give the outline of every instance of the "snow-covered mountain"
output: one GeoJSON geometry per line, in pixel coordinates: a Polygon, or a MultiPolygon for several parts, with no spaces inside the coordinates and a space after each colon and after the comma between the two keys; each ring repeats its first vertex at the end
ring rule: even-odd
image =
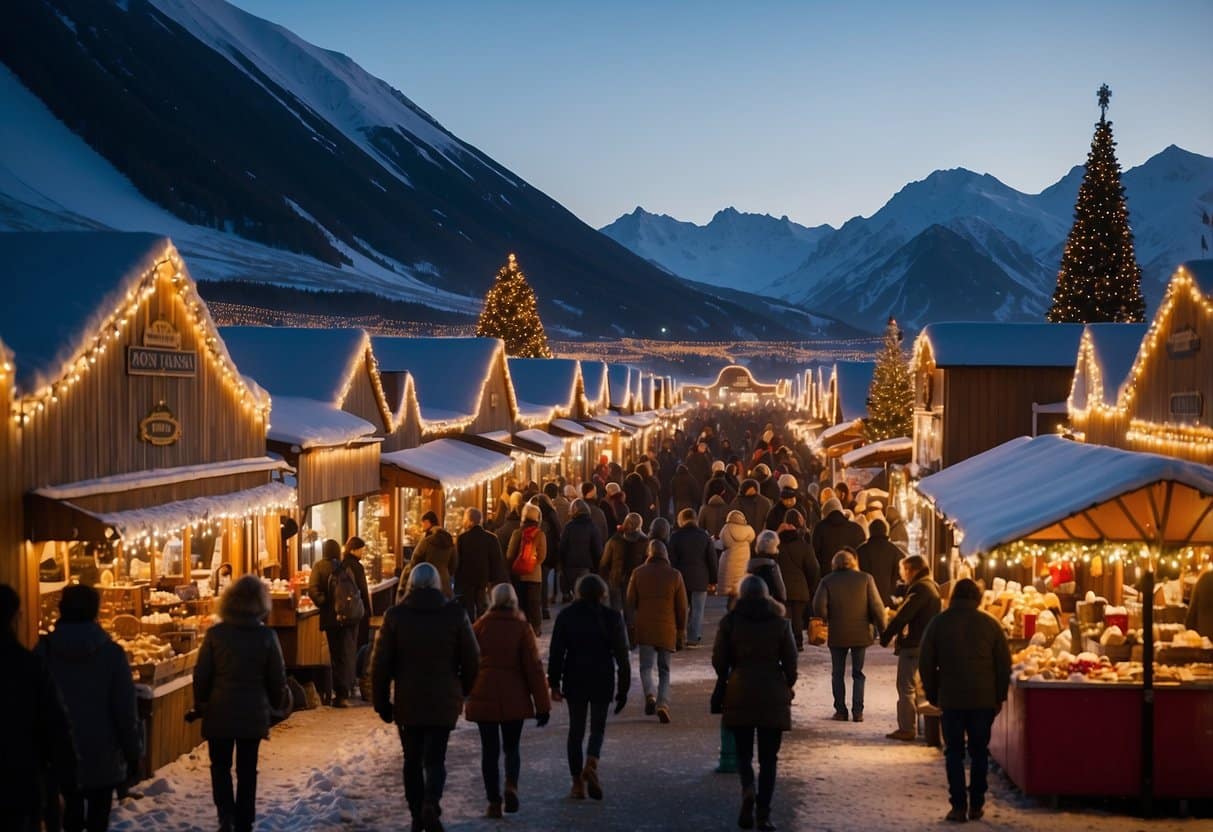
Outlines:
{"type": "Polygon", "coordinates": [[[516,252],[538,293],[544,317],[555,331],[567,334],[658,335],[664,326],[669,337],[785,337],[796,334],[778,300],[742,302],[676,278],[586,225],[555,201],[453,134],[399,92],[343,55],[316,47],[283,28],[219,0],[6,0],[0,4],[0,229],[113,228],[171,234],[199,279],[268,282],[288,286],[366,291],[443,310],[473,313],[507,252],[516,252]]]}
{"type": "Polygon", "coordinates": [[[701,283],[722,287],[764,285],[796,268],[812,251],[819,240],[834,230],[828,225],[809,228],[793,222],[786,217],[776,218],[769,215],[742,213],[731,207],[720,211],[704,226],[678,220],[663,214],[652,214],[638,207],[600,230],[605,234],[638,254],[668,270],[701,283]]]}
{"type": "MultiPolygon", "coordinates": [[[[991,175],[959,169],[937,171],[900,189],[875,215],[851,219],[836,230],[820,226],[818,238],[800,264],[761,286],[755,278],[770,271],[770,260],[761,253],[750,264],[740,257],[729,260],[731,285],[749,287],[806,306],[867,329],[878,329],[892,312],[910,329],[955,315],[1003,320],[1041,318],[1049,304],[1084,168],[1078,165],[1040,194],[1026,194],[1009,187],[991,175]]],[[[1213,214],[1213,160],[1172,145],[1123,175],[1147,300],[1156,304],[1166,280],[1179,262],[1200,254],[1200,235],[1211,231],[1201,224],[1201,209],[1213,214]]],[[[693,235],[679,235],[677,245],[654,245],[658,233],[637,236],[611,234],[616,239],[671,271],[699,280],[689,266],[712,258],[714,251],[693,235]]],[[[762,243],[733,240],[729,251],[762,251],[762,243]]],[[[667,229],[684,225],[664,216],[658,226],[670,240],[676,235],[667,229]]],[[[626,228],[639,209],[608,226],[626,228]]]]}

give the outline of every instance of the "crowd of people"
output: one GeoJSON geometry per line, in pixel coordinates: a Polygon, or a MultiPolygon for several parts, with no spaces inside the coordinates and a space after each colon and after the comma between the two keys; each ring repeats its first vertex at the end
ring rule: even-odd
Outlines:
{"type": "MultiPolygon", "coordinates": [[[[608,715],[624,711],[632,688],[630,651],[638,651],[644,714],[665,725],[676,718],[670,686],[677,652],[702,646],[707,597],[724,596],[728,608],[714,635],[711,660],[717,679],[710,710],[721,717],[720,771],[738,772],[741,788],[739,827],[773,831],[772,808],[782,733],[790,730],[800,654],[810,642],[830,648],[834,720],[864,720],[864,653],[877,641],[898,653],[895,741],[913,741],[923,707],[939,706],[954,821],[982,817],[990,726],[1009,684],[1009,651],[1000,627],[977,621],[978,587],[968,580],[940,589],[923,557],[906,555],[906,525],[879,491],[852,493],[845,482],[832,483],[809,447],[781,437],[777,414],[712,411],[691,433],[677,432],[625,464],[603,457],[587,482],[508,483],[489,518],[469,507],[455,536],[432,513],[423,518],[425,533],[403,568],[396,603],[385,613],[370,654],[369,609],[362,540],[326,541],[309,587],[331,650],[333,707],[345,707],[361,686],[381,720],[397,727],[402,748],[405,795],[413,830],[441,831],[447,743],[461,715],[478,726],[488,818],[520,812],[521,736],[527,719],[546,726],[555,703],[568,706],[567,756],[571,799],[604,799],[600,767],[608,715]],[[555,611],[545,669],[537,640],[555,611]],[[967,786],[963,769],[966,749],[973,765],[967,786]],[[849,659],[852,683],[848,702],[845,675],[849,659]]],[[[30,830],[62,793],[67,828],[103,828],[113,794],[140,755],[130,676],[120,652],[96,623],[96,591],[69,586],[59,627],[27,658],[11,634],[17,596],[4,589],[5,667],[28,666],[29,689],[3,688],[9,710],[37,715],[23,725],[16,759],[43,762],[51,787],[23,791],[30,830]],[[81,674],[108,678],[104,704],[81,674]]],[[[195,704],[209,748],[214,796],[221,830],[253,827],[258,745],[292,700],[278,643],[263,622],[269,608],[262,581],[247,575],[232,582],[221,597],[220,624],[207,631],[194,679],[195,704]]],[[[39,777],[37,765],[22,771],[17,783],[39,777]]]]}

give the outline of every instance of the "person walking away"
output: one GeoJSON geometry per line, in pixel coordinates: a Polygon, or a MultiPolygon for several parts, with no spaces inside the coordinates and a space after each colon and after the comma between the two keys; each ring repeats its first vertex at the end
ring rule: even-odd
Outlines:
{"type": "Polygon", "coordinates": [[[665,517],[668,513],[668,495],[663,489],[660,480],[655,476],[656,458],[655,452],[650,449],[648,460],[639,464],[635,470],[640,475],[650,494],[653,507],[653,517],[649,518],[650,526],[654,518],[665,517]]]}
{"type": "Polygon", "coordinates": [[[490,610],[472,625],[480,650],[479,671],[467,702],[465,716],[468,721],[477,723],[481,741],[481,765],[488,802],[486,817],[499,820],[505,813],[517,813],[520,806],[518,789],[521,766],[520,743],[524,720],[534,717],[539,728],[546,725],[550,716],[551,702],[534,634],[527,620],[519,613],[517,593],[509,583],[500,583],[493,588],[490,610]],[[505,786],[503,795],[499,759],[504,750],[505,760],[505,786]]]}
{"type": "Polygon", "coordinates": [[[194,708],[202,717],[202,736],[208,743],[212,789],[221,830],[248,832],[254,827],[259,746],[268,736],[274,714],[287,711],[290,700],[283,657],[276,634],[263,623],[271,608],[267,588],[257,575],[246,574],[233,583],[219,601],[218,614],[221,622],[208,628],[199,653],[193,677],[194,708]],[[234,751],[237,784],[233,795],[232,769],[234,751]]]}
{"type": "Polygon", "coordinates": [[[764,528],[774,530],[783,524],[786,513],[792,510],[798,511],[802,517],[808,514],[799,492],[799,482],[795,477],[789,474],[785,474],[780,477],[778,482],[780,489],[779,499],[772,507],[765,518],[764,528]]]}
{"type": "Polygon", "coordinates": [[[717,460],[712,463],[710,476],[704,485],[701,496],[705,503],[713,493],[719,493],[727,504],[732,502],[736,495],[736,489],[732,487],[726,475],[726,463],[722,460],[717,460]]]}
{"type": "Polygon", "coordinates": [[[734,510],[729,512],[727,520],[719,536],[723,551],[720,555],[718,569],[717,595],[724,595],[730,598],[730,607],[737,594],[740,581],[745,575],[751,552],[751,545],[755,540],[755,530],[746,523],[743,513],[734,510]]]}
{"type": "Polygon", "coordinates": [[[627,604],[635,616],[636,643],[639,647],[641,681],[645,696],[645,715],[656,714],[662,724],[670,723],[670,655],[685,646],[688,604],[685,586],[681,574],[671,566],[665,543],[651,539],[647,562],[633,572],[627,591],[627,604]],[[654,665],[656,665],[658,680],[655,685],[653,678],[654,665]]]}
{"type": "Polygon", "coordinates": [[[498,539],[503,552],[507,551],[511,537],[521,524],[521,511],[524,502],[522,492],[516,490],[509,495],[508,502],[508,510],[505,516],[500,520],[494,532],[498,539]]]}
{"type": "MultiPolygon", "coordinates": [[[[454,538],[447,529],[441,526],[436,526],[416,546],[409,564],[409,573],[421,563],[430,563],[437,569],[444,594],[449,598],[453,597],[451,576],[457,571],[457,549],[454,538]]],[[[397,591],[397,603],[403,598],[404,588],[408,584],[401,584],[397,591]]]]}
{"type": "Polygon", "coordinates": [[[53,800],[57,816],[59,791],[76,794],[78,758],[66,708],[58,688],[42,657],[26,649],[16,635],[21,601],[16,591],[8,584],[0,584],[0,669],[0,710],[6,717],[3,752],[0,756],[0,815],[4,828],[19,832],[38,832],[42,827],[43,799],[53,800]]]}
{"type": "Polygon", "coordinates": [[[595,574],[581,577],[575,588],[576,600],[557,615],[551,639],[548,666],[548,681],[553,702],[567,702],[569,714],[567,754],[572,783],[569,798],[603,800],[603,793],[598,770],[604,742],[608,707],[614,699],[616,716],[625,708],[631,682],[628,640],[622,615],[605,604],[608,590],[606,583],[595,574]],[[590,736],[583,750],[588,716],[590,736]]]}
{"type": "Polygon", "coordinates": [[[603,540],[593,520],[590,507],[584,500],[576,499],[571,505],[569,522],[565,527],[560,543],[559,559],[563,566],[562,583],[567,590],[570,601],[573,589],[580,578],[589,573],[597,566],[602,556],[603,540]]]}
{"type": "Polygon", "coordinates": [[[716,551],[711,537],[696,525],[695,511],[689,507],[681,510],[677,516],[678,528],[671,534],[668,549],[672,566],[681,573],[689,598],[690,610],[687,623],[688,647],[695,648],[701,645],[706,598],[709,588],[716,584],[718,560],[716,551]]]}
{"type": "Polygon", "coordinates": [[[676,516],[686,509],[698,510],[702,495],[702,490],[690,472],[685,463],[680,463],[677,467],[671,480],[670,487],[674,510],[676,516]]]}
{"type": "Polygon", "coordinates": [[[785,514],[784,521],[777,530],[779,538],[779,553],[777,558],[788,596],[785,603],[798,651],[803,650],[808,608],[820,577],[818,562],[811,543],[805,533],[802,518],[798,510],[792,509],[785,514]]]}
{"type": "Polygon", "coordinates": [[[832,497],[823,503],[822,510],[823,518],[812,531],[811,541],[818,560],[821,573],[824,576],[831,571],[834,554],[846,547],[856,551],[866,541],[866,536],[861,527],[847,519],[837,498],[832,497]]]}
{"type": "Polygon", "coordinates": [[[556,603],[556,593],[558,589],[556,577],[559,570],[558,560],[561,525],[551,501],[542,493],[535,496],[532,503],[538,507],[541,513],[540,526],[546,539],[546,556],[542,566],[542,576],[541,611],[543,620],[551,619],[550,605],[556,603]]]}
{"type": "Polygon", "coordinates": [[[322,557],[312,568],[309,576],[308,595],[318,609],[319,625],[326,638],[330,655],[330,680],[324,691],[324,704],[330,704],[338,700],[344,704],[351,690],[342,686],[347,677],[346,662],[353,668],[356,649],[356,630],[338,622],[334,606],[335,595],[332,591],[335,572],[340,567],[341,547],[337,540],[327,539],[322,543],[322,557]]]}
{"type": "Polygon", "coordinates": [[[873,577],[883,604],[888,608],[893,607],[893,591],[899,579],[900,567],[905,553],[889,540],[885,521],[878,519],[871,521],[868,528],[869,540],[857,549],[860,569],[873,577]]]}
{"type": "Polygon", "coordinates": [[[760,493],[758,482],[752,477],[741,482],[739,494],[730,505],[730,510],[739,510],[745,515],[747,524],[756,530],[762,528],[772,508],[772,502],[760,493]]]}
{"type": "Polygon", "coordinates": [[[656,516],[656,499],[651,493],[645,479],[641,473],[634,471],[626,476],[623,482],[623,492],[626,503],[630,510],[639,513],[642,517],[644,527],[648,526],[656,516]]]}
{"type": "Polygon", "coordinates": [[[726,522],[730,510],[724,498],[724,485],[719,483],[707,489],[710,495],[698,512],[698,525],[710,534],[714,539],[719,539],[726,522]]]}
{"type": "Polygon", "coordinates": [[[608,523],[611,528],[616,529],[623,523],[624,519],[630,511],[620,484],[612,481],[607,483],[605,490],[606,497],[602,505],[603,509],[606,514],[608,523]]]}
{"type": "Polygon", "coordinates": [[[79,757],[72,788],[62,790],[64,804],[63,825],[66,830],[107,830],[114,789],[138,776],[144,742],[130,669],[124,652],[97,623],[101,595],[92,587],[83,585],[64,586],[59,604],[60,616],[53,632],[41,639],[35,650],[61,693],[79,757]]]}
{"type": "MultiPolygon", "coordinates": [[[[355,644],[355,658],[360,649],[368,645],[370,640],[369,625],[372,610],[368,580],[362,560],[366,552],[366,543],[361,537],[351,536],[342,549],[342,569],[351,575],[357,587],[362,603],[362,615],[357,618],[355,644]]],[[[356,687],[356,683],[350,689],[351,694],[356,687]]],[[[446,531],[439,528],[438,531],[446,531]]]]}
{"type": "Polygon", "coordinates": [[[931,704],[940,708],[951,809],[946,817],[948,821],[978,820],[983,816],[987,785],[988,749],[993,721],[1006,699],[1010,682],[1011,662],[1008,642],[1000,622],[978,609],[982,591],[971,579],[961,579],[953,588],[949,607],[928,623],[920,645],[919,668],[926,697],[931,704]],[[969,786],[966,794],[964,764],[966,746],[971,766],[969,786]]]}
{"type": "Polygon", "coordinates": [[[441,803],[446,777],[445,757],[448,741],[462,710],[465,697],[472,691],[479,667],[479,649],[473,629],[461,605],[447,599],[441,589],[439,573],[431,564],[420,564],[410,575],[404,600],[387,611],[377,639],[372,660],[373,707],[383,722],[397,725],[404,757],[403,776],[406,801],[411,815],[413,832],[442,832],[441,803]]]}
{"type": "Polygon", "coordinates": [[[746,564],[746,573],[756,575],[766,582],[770,596],[782,606],[786,598],[786,588],[778,561],[779,553],[778,549],[779,539],[776,531],[765,530],[757,536],[755,543],[755,551],[746,564]]]}
{"type": "Polygon", "coordinates": [[[649,524],[649,537],[651,541],[657,541],[667,545],[667,550],[671,531],[669,521],[663,517],[657,517],[649,524]]]}
{"type": "Polygon", "coordinates": [[[844,549],[835,554],[832,562],[833,571],[821,580],[813,600],[814,614],[828,624],[828,642],[832,663],[832,686],[834,702],[834,720],[862,722],[864,710],[864,664],[866,649],[875,641],[874,634],[884,630],[885,613],[872,576],[858,570],[856,555],[852,550],[844,549]],[[852,706],[848,717],[844,676],[848,654],[851,659],[852,682],[852,706]]]}
{"type": "Polygon", "coordinates": [[[884,512],[888,527],[888,538],[904,552],[908,552],[909,546],[909,537],[907,527],[899,509],[893,505],[889,505],[884,512]]]}
{"type": "Polygon", "coordinates": [[[347,545],[345,556],[336,541],[326,540],[323,546],[324,559],[314,569],[308,585],[323,598],[320,622],[329,643],[333,682],[332,708],[346,708],[356,686],[356,662],[360,626],[367,617],[369,606],[369,592],[361,565],[347,545]]]}
{"type": "Polygon", "coordinates": [[[699,499],[702,500],[703,490],[712,474],[712,468],[713,460],[707,442],[701,437],[700,439],[686,457],[685,464],[689,472],[696,482],[698,490],[699,499]]]}
{"type": "Polygon", "coordinates": [[[549,481],[543,487],[543,492],[550,502],[556,514],[559,532],[562,532],[569,516],[570,500],[564,494],[557,482],[549,481]]]}
{"type": "Polygon", "coordinates": [[[625,595],[633,570],[644,562],[647,552],[648,539],[641,530],[643,519],[639,514],[629,512],[620,526],[619,531],[607,541],[598,571],[609,587],[610,607],[624,614],[630,638],[632,634],[632,623],[631,612],[625,608],[625,595]]]}
{"type": "Polygon", "coordinates": [[[511,496],[518,491],[517,480],[512,477],[506,479],[503,489],[500,493],[494,507],[492,522],[488,529],[495,532],[499,529],[511,511],[511,496]]]}
{"type": "MultiPolygon", "coordinates": [[[[589,508],[590,517],[598,533],[600,542],[604,545],[616,528],[614,524],[608,525],[607,516],[600,503],[596,486],[591,482],[586,482],[581,485],[582,498],[589,508]]],[[[573,586],[575,592],[575,583],[573,586]]]]}
{"type": "Polygon", "coordinates": [[[737,753],[737,765],[742,787],[742,804],[737,825],[744,829],[774,830],[771,811],[782,733],[791,729],[791,703],[798,674],[795,642],[783,606],[770,598],[766,582],[754,574],[742,580],[737,603],[721,620],[714,644],[712,662],[718,681],[712,700],[712,713],[722,713],[722,726],[733,735],[737,753]],[[756,793],[753,759],[756,738],[759,766],[756,793]]]}
{"type": "Polygon", "coordinates": [[[920,646],[923,634],[928,624],[942,610],[938,586],[932,579],[928,561],[921,556],[915,555],[902,560],[899,568],[904,587],[903,600],[879,639],[883,648],[893,642],[898,661],[896,683],[898,695],[897,712],[898,728],[886,738],[911,742],[916,739],[917,713],[921,684],[918,672],[920,646]]]}
{"type": "MultiPolygon", "coordinates": [[[[759,463],[752,468],[752,475],[758,486],[759,493],[767,499],[772,507],[780,501],[780,490],[777,479],[772,476],[771,469],[765,464],[759,463]]],[[[765,523],[765,514],[763,519],[765,523]]]]}
{"type": "Polygon", "coordinates": [[[508,574],[501,546],[497,536],[483,529],[480,509],[469,508],[464,511],[463,530],[456,539],[456,552],[454,560],[454,593],[461,601],[471,621],[488,611],[488,589],[497,584],[508,581],[508,574]]]}
{"type": "Polygon", "coordinates": [[[542,515],[539,507],[533,503],[527,503],[522,509],[522,526],[511,535],[506,555],[506,559],[523,611],[530,622],[536,636],[540,634],[542,620],[543,566],[547,553],[547,540],[540,525],[542,515]]]}

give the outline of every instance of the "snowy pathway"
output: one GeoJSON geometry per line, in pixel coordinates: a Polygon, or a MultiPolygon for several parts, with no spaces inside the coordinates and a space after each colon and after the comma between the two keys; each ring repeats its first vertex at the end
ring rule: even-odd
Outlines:
{"type": "MultiPolygon", "coordinates": [[[[718,719],[707,714],[712,682],[709,648],[679,653],[674,660],[673,724],[663,726],[643,715],[637,678],[625,713],[609,722],[601,771],[606,795],[604,803],[566,801],[569,780],[564,755],[566,716],[558,707],[549,726],[540,730],[529,722],[523,737],[522,813],[497,822],[480,819],[485,803],[479,770],[479,743],[475,727],[462,721],[451,739],[443,820],[448,830],[613,830],[734,829],[739,789],[735,775],[713,775],[719,736],[718,719]]],[[[827,650],[808,647],[803,656],[794,713],[795,730],[785,737],[773,819],[783,830],[908,829],[939,827],[947,808],[942,756],[931,748],[883,739],[893,727],[895,658],[877,647],[868,652],[866,723],[832,723],[827,650]]],[[[395,730],[381,723],[367,706],[342,711],[324,709],[295,713],[262,745],[257,830],[359,830],[408,828],[400,777],[401,753],[395,730]]],[[[204,748],[162,769],[136,790],[144,796],[115,808],[114,830],[186,830],[215,828],[204,748]]],[[[986,820],[969,828],[1017,830],[1097,829],[1103,831],[1199,829],[1209,821],[1145,821],[1084,806],[1060,814],[1017,794],[1000,774],[994,774],[986,820]]],[[[713,633],[723,607],[710,598],[707,632],[713,633]]]]}

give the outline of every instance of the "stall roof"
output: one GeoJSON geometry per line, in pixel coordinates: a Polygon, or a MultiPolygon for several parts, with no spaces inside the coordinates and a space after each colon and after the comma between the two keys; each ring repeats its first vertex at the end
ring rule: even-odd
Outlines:
{"type": "Polygon", "coordinates": [[[896,437],[871,443],[843,454],[840,459],[844,467],[855,467],[876,466],[892,463],[904,464],[911,461],[914,440],[910,437],[896,437]]]}
{"type": "Polygon", "coordinates": [[[593,421],[604,425],[614,431],[620,431],[629,434],[635,433],[635,429],[624,422],[616,412],[604,412],[594,417],[593,421]]]}
{"type": "Polygon", "coordinates": [[[304,449],[319,447],[343,446],[354,442],[372,440],[376,431],[375,426],[358,417],[344,411],[335,405],[313,399],[280,396],[273,399],[268,439],[284,443],[304,449]]]}
{"type": "Polygon", "coordinates": [[[581,361],[581,369],[583,380],[583,384],[587,398],[592,404],[597,404],[605,397],[609,400],[609,389],[607,375],[607,365],[601,361],[581,361]]]}
{"type": "Polygon", "coordinates": [[[638,428],[643,428],[651,426],[655,421],[655,417],[653,413],[648,411],[629,415],[621,415],[618,420],[626,425],[638,428]]]}
{"type": "Polygon", "coordinates": [[[1083,328],[1083,324],[963,322],[929,323],[918,336],[930,346],[932,357],[937,367],[1073,367],[1083,328]]]}
{"type": "Polygon", "coordinates": [[[825,429],[818,435],[817,440],[823,447],[828,447],[841,438],[849,434],[861,434],[863,426],[862,421],[858,419],[842,422],[825,429]]]}
{"type": "Polygon", "coordinates": [[[291,467],[279,457],[268,455],[263,456],[167,468],[152,469],[102,477],[94,479],[38,488],[33,493],[52,499],[64,500],[164,486],[190,481],[266,471],[293,471],[291,467]]]}
{"type": "Polygon", "coordinates": [[[564,440],[540,429],[525,429],[515,432],[515,439],[530,443],[542,449],[543,454],[549,456],[561,456],[564,451],[564,440]]]}
{"type": "Polygon", "coordinates": [[[1148,328],[1147,324],[1096,323],[1086,325],[1083,337],[1091,341],[1092,355],[1102,380],[1102,404],[1115,406],[1120,390],[1124,387],[1148,328]]]}
{"type": "Polygon", "coordinates": [[[1213,296],[1213,259],[1198,259],[1184,262],[1180,266],[1191,275],[1203,294],[1207,296],[1213,296]]]}
{"type": "Polygon", "coordinates": [[[631,369],[625,365],[609,365],[607,370],[609,389],[609,407],[626,407],[631,399],[631,369]]]}
{"type": "Polygon", "coordinates": [[[1159,455],[1077,443],[1053,434],[1033,438],[1019,437],[920,480],[916,487],[962,534],[960,551],[966,555],[984,552],[1020,539],[1045,540],[1138,541],[1152,544],[1160,526],[1165,543],[1177,545],[1213,540],[1213,467],[1159,455]],[[1099,507],[1109,505],[1113,510],[1094,513],[1099,507]]]}
{"type": "Polygon", "coordinates": [[[835,366],[841,418],[845,420],[858,419],[867,416],[867,401],[875,366],[874,362],[838,362],[835,366]]]}
{"type": "Polygon", "coordinates": [[[220,328],[220,333],[240,371],[253,378],[273,396],[309,398],[340,405],[358,361],[364,356],[369,343],[367,334],[362,329],[330,329],[295,327],[232,326],[220,328]]]}
{"type": "Polygon", "coordinates": [[[564,432],[572,436],[584,436],[588,433],[585,426],[577,422],[570,419],[562,419],[558,418],[551,421],[550,427],[564,432]]]}
{"type": "Polygon", "coordinates": [[[388,453],[381,455],[381,465],[394,467],[431,481],[443,488],[461,488],[474,486],[510,472],[516,463],[512,457],[463,441],[447,438],[440,438],[425,443],[417,447],[388,453]]]}
{"type": "Polygon", "coordinates": [[[531,403],[548,409],[557,408],[570,410],[575,409],[577,382],[580,372],[579,362],[574,359],[550,358],[508,358],[508,364],[517,399],[521,402],[531,403]]]}
{"type": "MultiPolygon", "coordinates": [[[[484,386],[492,370],[493,363],[503,347],[503,342],[497,338],[372,336],[372,351],[382,372],[409,372],[412,376],[421,416],[426,422],[440,422],[472,419],[477,414],[484,386]]],[[[510,391],[511,410],[516,412],[516,403],[510,391]]]]}

